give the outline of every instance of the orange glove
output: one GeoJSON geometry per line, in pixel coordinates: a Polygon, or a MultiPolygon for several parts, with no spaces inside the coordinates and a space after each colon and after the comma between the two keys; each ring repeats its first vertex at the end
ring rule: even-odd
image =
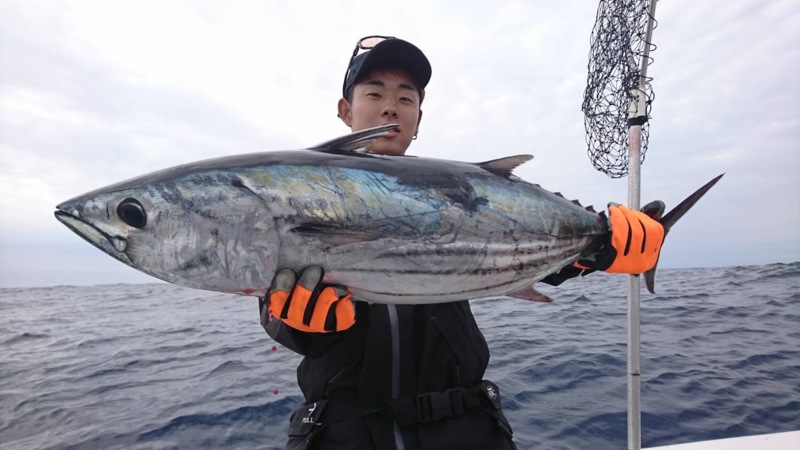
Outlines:
{"type": "Polygon", "coordinates": [[[351,299],[351,295],[345,287],[339,286],[323,285],[324,270],[318,266],[310,266],[304,270],[295,285],[295,273],[289,269],[283,269],[277,272],[268,295],[268,311],[270,315],[282,321],[287,325],[300,331],[316,333],[323,333],[346,330],[355,323],[355,308],[351,299]]]}
{"type": "Polygon", "coordinates": [[[580,268],[599,270],[612,273],[640,274],[653,268],[658,261],[665,234],[663,226],[645,213],[627,208],[623,205],[609,204],[609,211],[610,243],[603,248],[595,261],[587,260],[581,260],[575,265],[580,268]]]}

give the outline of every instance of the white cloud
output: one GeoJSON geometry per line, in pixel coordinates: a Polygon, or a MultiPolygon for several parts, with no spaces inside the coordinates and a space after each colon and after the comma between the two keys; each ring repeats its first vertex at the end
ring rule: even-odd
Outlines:
{"type": "MultiPolygon", "coordinates": [[[[57,250],[85,248],[88,273],[68,272],[76,284],[103,270],[104,282],[127,280],[132,271],[83,243],[52,219],[53,205],[82,192],[142,173],[202,158],[259,150],[299,148],[348,132],[334,116],[345,66],[357,37],[374,33],[400,36],[420,46],[432,61],[434,72],[423,108],[425,116],[412,154],[476,162],[519,153],[532,153],[537,158],[516,171],[524,178],[601,208],[608,200],[626,201],[626,180],[612,180],[592,169],[586,154],[581,106],[591,33],[597,2],[497,2],[493,5],[447,2],[376,3],[372,2],[322,2],[310,14],[303,2],[63,2],[5,1],[0,19],[0,179],[0,285],[52,284],[67,268],[32,261],[57,250]]],[[[717,173],[728,174],[671,233],[661,262],[666,266],[747,264],[800,259],[800,178],[800,85],[794,80],[800,66],[800,49],[790,44],[800,39],[800,10],[790,1],[737,0],[724,5],[683,1],[659,2],[652,67],[655,91],[650,149],[643,170],[642,200],[661,198],[672,206],[717,173]]]]}

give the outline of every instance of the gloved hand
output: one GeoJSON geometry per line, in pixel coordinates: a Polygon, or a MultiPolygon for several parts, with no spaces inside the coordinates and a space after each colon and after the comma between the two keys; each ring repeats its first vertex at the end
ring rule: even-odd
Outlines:
{"type": "MultiPolygon", "coordinates": [[[[579,260],[576,266],[580,268],[585,268],[613,273],[640,274],[653,268],[658,261],[665,234],[663,226],[658,222],[645,213],[627,208],[623,205],[609,204],[609,224],[611,236],[610,241],[601,251],[594,261],[590,260],[579,260]]],[[[658,208],[655,202],[645,206],[643,210],[658,208]]],[[[653,214],[657,217],[663,212],[663,204],[659,202],[661,211],[653,214]]]]}
{"type": "Polygon", "coordinates": [[[345,287],[339,286],[323,285],[324,270],[319,266],[308,266],[302,273],[296,284],[295,273],[290,269],[283,269],[277,272],[266,300],[261,300],[261,322],[265,326],[269,315],[300,331],[316,333],[323,333],[346,330],[355,323],[355,309],[350,294],[345,287]]]}

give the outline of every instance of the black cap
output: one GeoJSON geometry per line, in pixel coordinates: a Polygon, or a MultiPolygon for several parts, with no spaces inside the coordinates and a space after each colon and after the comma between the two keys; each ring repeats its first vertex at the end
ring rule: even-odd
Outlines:
{"type": "Polygon", "coordinates": [[[390,38],[379,43],[369,50],[355,57],[346,76],[343,87],[343,97],[345,97],[348,90],[364,75],[375,69],[384,68],[394,68],[404,70],[418,85],[419,89],[424,89],[430,80],[432,71],[429,61],[419,48],[408,42],[397,38],[390,38]]]}

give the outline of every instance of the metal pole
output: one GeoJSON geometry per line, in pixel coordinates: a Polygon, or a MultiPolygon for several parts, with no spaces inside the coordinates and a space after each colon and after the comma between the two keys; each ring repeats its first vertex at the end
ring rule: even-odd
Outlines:
{"type": "MultiPolygon", "coordinates": [[[[628,355],[627,363],[628,375],[628,450],[641,450],[640,359],[640,287],[638,275],[630,275],[628,281],[628,355]]],[[[640,209],[641,163],[641,125],[631,125],[628,131],[629,150],[628,201],[629,209],[640,209]]],[[[635,98],[629,108],[629,118],[646,116],[645,91],[647,67],[649,63],[649,55],[653,24],[657,0],[652,0],[650,8],[640,72],[639,88],[635,98]]]]}
{"type": "MultiPolygon", "coordinates": [[[[628,356],[627,360],[628,378],[628,450],[641,450],[641,419],[640,394],[640,288],[638,275],[628,275],[628,356]]],[[[636,125],[629,128],[629,164],[628,187],[628,204],[631,209],[638,209],[640,205],[640,165],[641,143],[641,125],[636,125]]]]}

